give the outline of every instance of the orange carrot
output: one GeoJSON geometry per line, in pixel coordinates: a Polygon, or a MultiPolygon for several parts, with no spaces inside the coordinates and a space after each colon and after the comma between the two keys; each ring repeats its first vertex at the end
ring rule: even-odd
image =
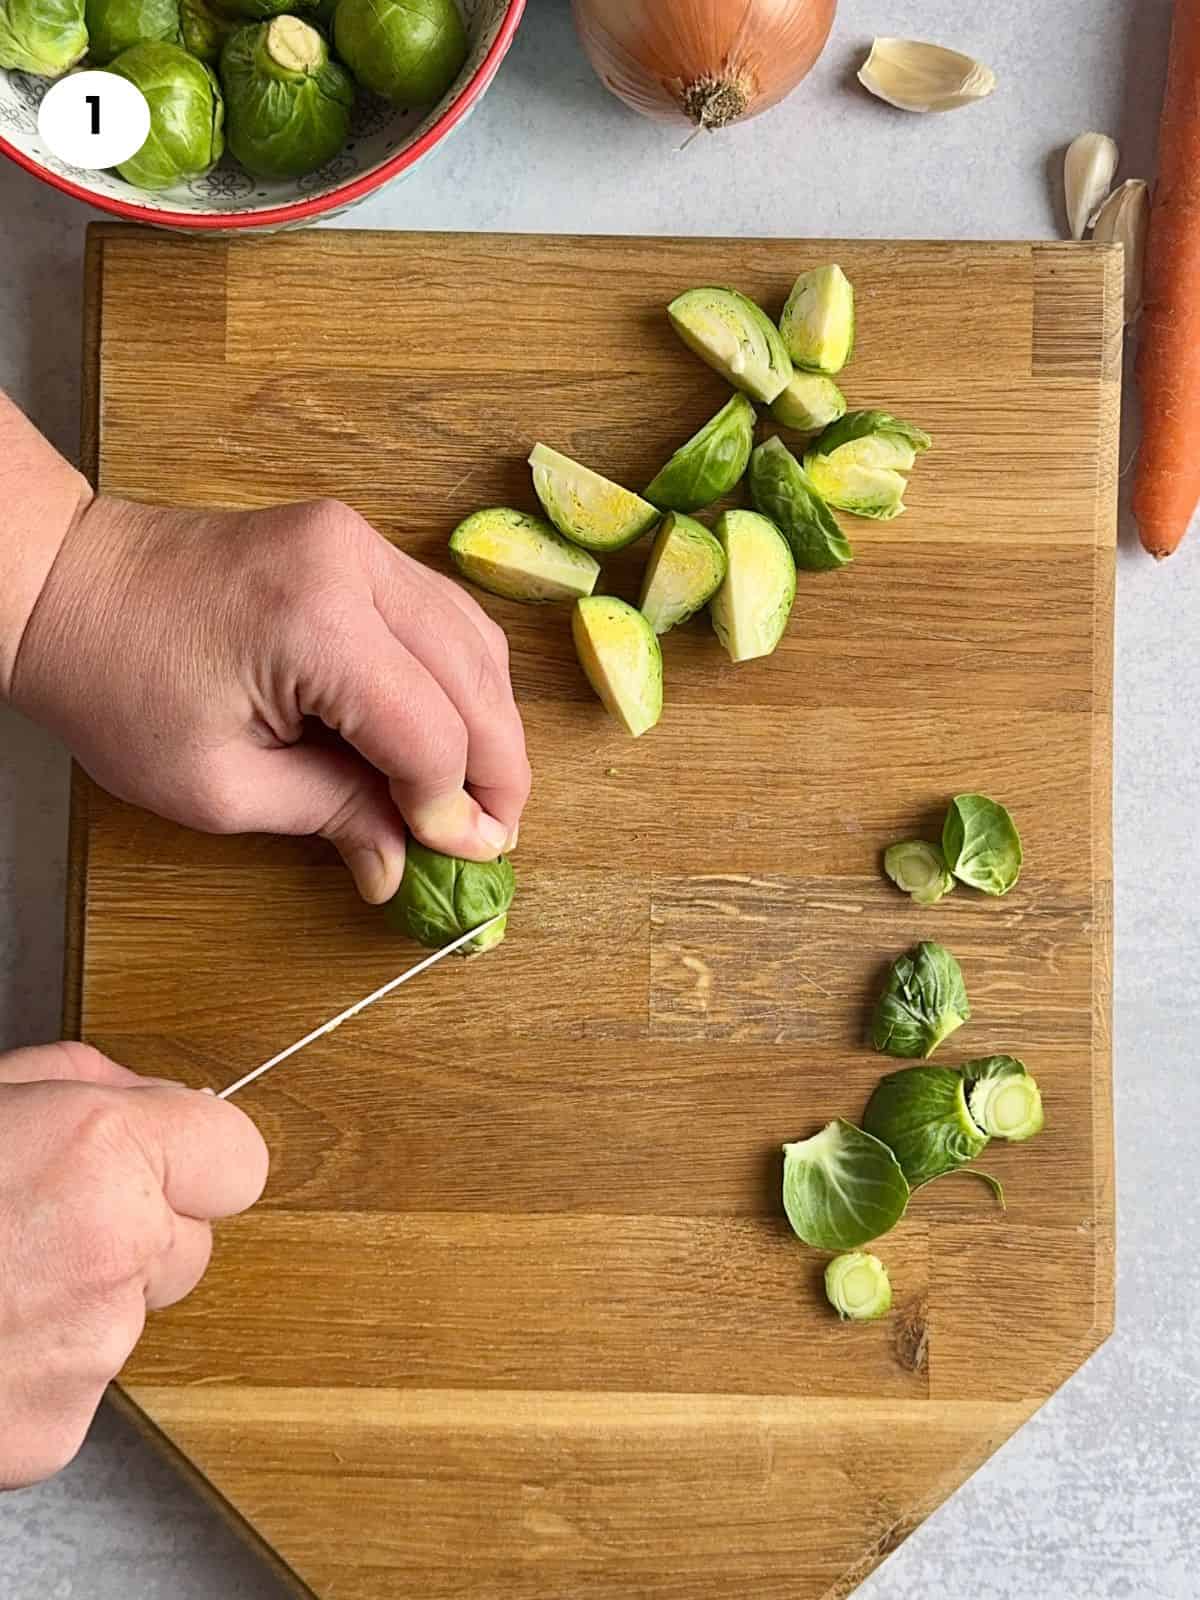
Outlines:
{"type": "Polygon", "coordinates": [[[1176,0],[1168,75],[1159,136],[1159,169],[1148,236],[1137,376],[1143,403],[1143,432],[1133,506],[1143,546],[1159,560],[1173,553],[1182,539],[1200,498],[1200,0],[1176,0]]]}

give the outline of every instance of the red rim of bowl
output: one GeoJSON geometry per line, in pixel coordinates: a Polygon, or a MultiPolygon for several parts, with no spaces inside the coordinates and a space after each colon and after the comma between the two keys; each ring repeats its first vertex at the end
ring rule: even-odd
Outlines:
{"type": "Polygon", "coordinates": [[[27,171],[57,189],[102,210],[130,220],[194,230],[228,230],[254,228],[310,219],[359,199],[415,164],[461,121],[489,86],[512,42],[525,8],[526,0],[509,0],[508,10],[482,63],[459,95],[420,139],[381,165],[330,192],[308,200],[251,212],[199,213],[157,210],[92,192],[48,170],[0,136],[0,151],[27,171]]]}

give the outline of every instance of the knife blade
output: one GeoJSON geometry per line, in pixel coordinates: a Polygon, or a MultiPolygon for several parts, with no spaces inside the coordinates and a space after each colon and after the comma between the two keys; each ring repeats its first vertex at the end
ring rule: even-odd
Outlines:
{"type": "Polygon", "coordinates": [[[219,1092],[216,1098],[227,1099],[316,1040],[331,1033],[349,1020],[459,949],[500,920],[504,913],[500,913],[434,952],[252,1070],[219,1092]]]}

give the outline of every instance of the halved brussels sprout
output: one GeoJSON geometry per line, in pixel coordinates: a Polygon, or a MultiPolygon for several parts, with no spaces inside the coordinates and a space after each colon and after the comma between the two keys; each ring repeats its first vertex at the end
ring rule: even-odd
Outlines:
{"type": "Polygon", "coordinates": [[[737,394],[699,431],[674,454],[645,490],[645,499],[658,507],[686,513],[703,508],[729,492],[743,476],[751,453],[756,416],[753,406],[743,395],[737,394]]]}
{"type": "Polygon", "coordinates": [[[117,168],[122,177],[136,186],[150,190],[164,189],[206,173],[222,155],[224,106],[220,88],[212,70],[174,43],[145,42],[125,50],[107,69],[126,78],[141,90],[150,107],[150,133],[140,150],[117,168]]]}
{"type": "Polygon", "coordinates": [[[784,535],[798,568],[805,570],[832,570],[848,564],[854,557],[851,547],[832,513],[822,500],[798,461],[776,435],[756,448],[751,457],[749,481],[751,498],[756,509],[774,523],[784,535]]]}
{"type": "Polygon", "coordinates": [[[467,34],[455,0],[339,0],[334,10],[333,27],[336,50],[362,86],[400,105],[426,105],[442,99],[466,63],[468,48],[467,34]]]}
{"type": "Polygon", "coordinates": [[[913,1190],[973,1160],[988,1144],[988,1135],[969,1111],[964,1075],[953,1067],[917,1066],[884,1076],[872,1095],[863,1117],[862,1128],[890,1146],[913,1190]]]}
{"type": "Polygon", "coordinates": [[[892,1150],[884,1143],[840,1118],[807,1140],[784,1145],[783,1203],[792,1230],[806,1243],[817,1248],[838,1251],[854,1249],[889,1231],[906,1211],[910,1188],[892,1150]]]}
{"type": "Polygon", "coordinates": [[[711,601],[710,612],[714,630],[734,663],[767,656],[776,649],[786,629],[796,590],[796,566],[786,539],[769,519],[754,511],[736,510],[723,513],[714,530],[726,556],[726,576],[711,601]]]}
{"type": "Polygon", "coordinates": [[[517,600],[535,602],[577,598],[591,594],[601,569],[593,557],[570,542],[542,519],[508,508],[490,508],[476,512],[460,523],[450,538],[451,557],[464,576],[491,593],[517,600]]]}
{"type": "Polygon", "coordinates": [[[863,1252],[853,1252],[837,1256],[827,1265],[824,1277],[826,1298],[842,1320],[863,1321],[877,1320],[887,1314],[892,1305],[892,1294],[889,1276],[884,1263],[875,1255],[863,1252]]]}
{"type": "Polygon", "coordinates": [[[463,946],[459,953],[465,956],[480,954],[499,944],[506,937],[507,913],[516,892],[512,866],[505,856],[483,864],[435,852],[410,837],[406,845],[405,868],[400,888],[383,910],[390,926],[429,947],[439,948],[504,912],[500,920],[480,933],[479,937],[463,946]]]}
{"type": "Polygon", "coordinates": [[[655,632],[643,615],[625,602],[612,596],[593,596],[577,600],[572,621],[572,633],[578,657],[591,686],[611,714],[635,739],[654,726],[661,716],[663,693],[661,649],[655,632]]]}
{"type": "Polygon", "coordinates": [[[920,839],[898,843],[887,848],[884,854],[885,871],[894,884],[919,904],[934,904],[954,888],[955,880],[947,869],[945,859],[941,848],[920,839]]]}
{"type": "Polygon", "coordinates": [[[657,634],[663,634],[689,618],[709,601],[721,584],[726,572],[726,556],[719,541],[706,527],[685,514],[670,512],[664,517],[654,541],[644,575],[639,608],[657,634]]]}
{"type": "Polygon", "coordinates": [[[179,0],[179,8],[182,43],[188,52],[204,62],[213,64],[218,63],[222,47],[227,39],[242,23],[225,16],[208,4],[208,0],[179,0]]]}
{"type": "Polygon", "coordinates": [[[127,48],[144,41],[181,42],[181,33],[179,0],[86,0],[86,16],[89,60],[98,65],[107,64],[127,48]]]}
{"type": "Polygon", "coordinates": [[[972,1118],[986,1134],[1015,1142],[1023,1142],[1043,1130],[1045,1120],[1040,1090],[1022,1062],[1012,1056],[993,1056],[965,1063],[959,1070],[968,1083],[967,1101],[972,1118]]]}
{"type": "Polygon", "coordinates": [[[874,1013],[872,1038],[876,1050],[901,1058],[930,1057],[941,1042],[971,1017],[963,976],[957,960],[943,945],[923,940],[912,955],[905,955],[894,962],[874,1013]]]}
{"type": "Polygon", "coordinates": [[[804,273],[796,280],[781,317],[780,328],[785,345],[795,365],[803,369],[831,375],[841,371],[853,351],[855,324],[853,287],[839,265],[832,264],[804,273]]]}
{"type": "Polygon", "coordinates": [[[949,870],[963,882],[995,897],[1006,893],[1018,882],[1023,858],[1021,839],[1008,809],[983,794],[962,794],[952,800],[943,828],[943,849],[949,870]]]}
{"type": "Polygon", "coordinates": [[[842,392],[830,377],[811,372],[797,371],[787,386],[771,404],[771,415],[780,425],[793,430],[809,433],[817,432],[845,415],[848,406],[842,392]]]}
{"type": "Polygon", "coordinates": [[[671,324],[687,346],[727,379],[733,386],[764,403],[771,403],[789,383],[794,370],[778,330],[755,303],[734,289],[721,287],[697,287],[680,294],[667,308],[671,324]]]}
{"type": "Polygon", "coordinates": [[[819,493],[832,506],[877,520],[889,520],[904,513],[905,475],[915,463],[916,455],[928,449],[933,441],[926,432],[885,412],[866,410],[851,412],[829,426],[807,450],[803,464],[819,493]]]}
{"type": "Polygon", "coordinates": [[[57,78],[69,70],[87,53],[88,37],[85,16],[85,0],[0,0],[0,69],[10,69],[48,78],[57,78]]]}
{"type": "Polygon", "coordinates": [[[567,538],[589,551],[605,553],[621,549],[646,533],[659,519],[659,510],[642,497],[539,442],[529,456],[535,491],[552,524],[567,538]]]}
{"type": "Polygon", "coordinates": [[[228,142],[232,153],[252,175],[281,180],[298,177],[317,169],[340,150],[348,138],[355,89],[349,74],[331,58],[325,39],[315,27],[292,15],[280,15],[268,21],[238,29],[222,48],[220,70],[226,98],[228,142]]]}

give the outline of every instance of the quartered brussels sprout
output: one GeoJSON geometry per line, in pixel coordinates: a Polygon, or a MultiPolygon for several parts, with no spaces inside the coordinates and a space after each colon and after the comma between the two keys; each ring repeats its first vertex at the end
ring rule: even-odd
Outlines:
{"type": "Polygon", "coordinates": [[[601,569],[593,556],[563,538],[552,526],[538,518],[510,508],[490,508],[476,512],[460,523],[450,538],[450,553],[458,569],[465,577],[491,593],[517,600],[535,602],[572,599],[591,594],[601,569]]]}
{"type": "Polygon", "coordinates": [[[726,558],[720,542],[704,525],[682,513],[669,512],[664,518],[654,541],[644,575],[639,608],[656,633],[662,634],[688,619],[711,599],[723,580],[726,572],[726,558]]]}
{"type": "Polygon", "coordinates": [[[460,949],[463,956],[481,954],[499,944],[506,937],[507,913],[516,892],[512,866],[505,857],[482,863],[445,855],[428,848],[410,837],[406,847],[405,869],[400,888],[383,910],[389,925],[425,945],[438,949],[502,913],[502,918],[460,949]]]}
{"type": "Polygon", "coordinates": [[[962,1073],[954,1068],[935,1066],[915,1066],[885,1076],[874,1091],[864,1113],[863,1128],[891,1147],[911,1188],[916,1189],[974,1159],[988,1144],[988,1136],[968,1109],[967,1087],[962,1073]]]}
{"type": "Polygon", "coordinates": [[[814,434],[845,415],[847,408],[845,397],[832,378],[817,373],[796,371],[787,386],[770,405],[771,415],[782,427],[814,434]]]}
{"type": "Polygon", "coordinates": [[[777,329],[755,303],[733,289],[718,287],[696,287],[678,296],[667,308],[670,321],[684,343],[738,389],[764,403],[772,402],[793,376],[793,366],[777,329]]]}
{"type": "Polygon", "coordinates": [[[887,848],[884,854],[885,871],[894,884],[919,904],[934,904],[954,888],[955,879],[948,871],[942,849],[921,839],[898,843],[887,848]]]}
{"type": "Polygon", "coordinates": [[[824,1277],[826,1298],[842,1320],[861,1321],[877,1320],[887,1314],[892,1304],[892,1292],[888,1272],[883,1262],[875,1255],[863,1252],[852,1252],[837,1256],[827,1265],[824,1277]]]}
{"type": "Polygon", "coordinates": [[[721,515],[714,530],[726,556],[726,574],[709,607],[716,635],[734,663],[770,655],[777,647],[787,627],[796,590],[796,566],[785,538],[769,519],[754,511],[732,510],[721,515]]]}
{"type": "Polygon", "coordinates": [[[150,190],[163,189],[204,174],[220,159],[224,146],[223,128],[224,106],[217,79],[209,67],[188,54],[181,46],[164,42],[146,42],[131,47],[115,59],[108,70],[125,77],[139,88],[149,104],[151,121],[149,137],[138,152],[117,168],[123,178],[136,186],[150,190]]]}
{"type": "Polygon", "coordinates": [[[663,696],[662,657],[657,636],[645,616],[624,601],[610,596],[593,596],[577,600],[572,619],[572,632],[577,654],[588,680],[606,708],[635,739],[654,726],[661,716],[663,696]]]}
{"type": "Polygon", "coordinates": [[[909,1199],[909,1186],[892,1150],[884,1143],[841,1118],[828,1124],[821,1132],[804,1141],[784,1145],[783,1203],[792,1230],[806,1243],[817,1248],[838,1251],[851,1250],[889,1231],[903,1215],[909,1199]]]}
{"type": "Polygon", "coordinates": [[[48,78],[58,78],[81,60],[87,50],[88,38],[85,16],[85,0],[0,0],[0,69],[10,69],[48,78]]]}
{"type": "Polygon", "coordinates": [[[966,1062],[959,1070],[968,1084],[967,1101],[971,1117],[985,1134],[1014,1142],[1023,1142],[1043,1130],[1044,1112],[1039,1087],[1020,1060],[1014,1057],[999,1055],[966,1062]]]}
{"type": "Polygon", "coordinates": [[[179,0],[86,0],[86,17],[89,60],[99,65],[107,64],[127,48],[144,41],[181,42],[179,0]]]}
{"type": "Polygon", "coordinates": [[[189,53],[210,64],[217,64],[225,40],[243,23],[222,14],[205,0],[179,0],[180,23],[182,43],[189,53]]]}
{"type": "Polygon", "coordinates": [[[659,510],[643,498],[540,442],[529,455],[535,491],[552,524],[567,538],[586,549],[600,554],[618,550],[642,537],[659,519],[659,510]]]}
{"type": "Polygon", "coordinates": [[[751,453],[756,415],[753,407],[743,395],[737,394],[697,433],[674,454],[645,490],[645,499],[658,507],[686,513],[701,509],[729,492],[743,476],[751,453]]]}
{"type": "Polygon", "coordinates": [[[796,281],[781,316],[780,329],[785,345],[795,365],[805,370],[831,375],[840,372],[850,358],[854,343],[855,319],[853,287],[839,265],[833,264],[804,273],[796,281]]]}
{"type": "Polygon", "coordinates": [[[830,425],[806,451],[803,463],[819,493],[832,506],[877,520],[889,520],[903,513],[907,473],[915,463],[917,454],[928,449],[932,442],[928,433],[885,412],[856,410],[830,425]]]}
{"type": "Polygon", "coordinates": [[[971,1017],[962,971],[953,955],[943,945],[923,940],[913,954],[900,957],[893,965],[875,1009],[872,1036],[876,1050],[901,1058],[930,1057],[940,1043],[971,1017]]]}
{"type": "Polygon", "coordinates": [[[948,869],[961,881],[990,895],[999,896],[1008,892],[1018,881],[1022,863],[1022,844],[1011,815],[1003,805],[981,794],[962,794],[952,800],[944,825],[942,846],[948,869]]]}
{"type": "Polygon", "coordinates": [[[230,150],[249,172],[263,178],[290,179],[315,171],[341,149],[348,137],[355,90],[347,71],[332,60],[325,40],[319,30],[295,16],[283,15],[236,30],[225,43],[221,54],[220,71],[226,99],[227,131],[230,150]]]}
{"type": "Polygon", "coordinates": [[[336,51],[363,86],[399,105],[426,105],[442,99],[466,63],[468,48],[467,34],[455,0],[338,0],[332,19],[336,51]]]}
{"type": "Polygon", "coordinates": [[[778,527],[787,541],[797,567],[803,570],[831,570],[845,565],[853,559],[853,553],[832,512],[820,497],[798,461],[778,437],[772,437],[756,448],[751,456],[749,482],[751,497],[755,508],[778,527]]]}

